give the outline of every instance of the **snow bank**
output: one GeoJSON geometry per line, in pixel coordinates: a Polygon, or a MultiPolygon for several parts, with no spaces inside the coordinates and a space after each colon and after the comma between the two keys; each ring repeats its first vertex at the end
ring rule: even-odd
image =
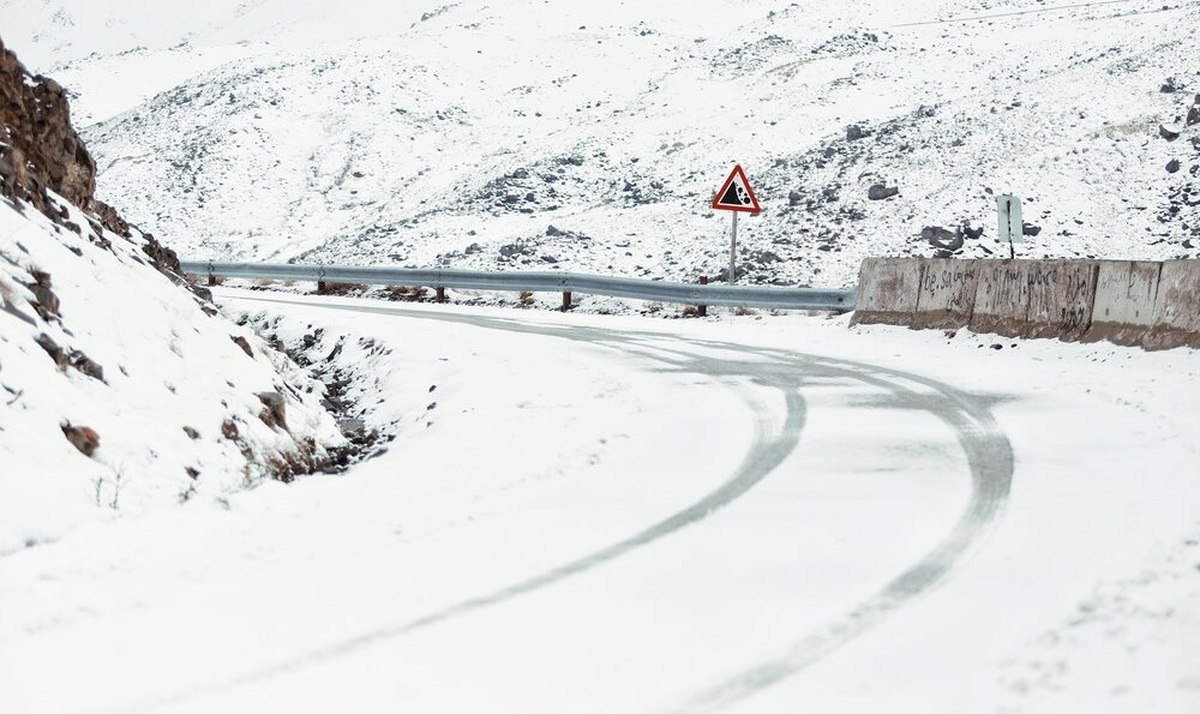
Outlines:
{"type": "Polygon", "coordinates": [[[217,315],[215,308],[153,268],[142,250],[145,237],[135,229],[128,239],[105,230],[54,195],[67,215],[63,223],[81,226],[80,233],[54,223],[27,205],[0,200],[0,554],[54,538],[82,521],[130,513],[200,497],[214,499],[272,477],[286,478],[330,460],[345,441],[319,401],[324,388],[250,331],[217,315]]]}

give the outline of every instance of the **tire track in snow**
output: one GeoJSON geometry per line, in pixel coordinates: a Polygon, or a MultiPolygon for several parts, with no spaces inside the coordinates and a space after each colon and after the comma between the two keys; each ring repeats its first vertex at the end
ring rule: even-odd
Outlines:
{"type": "Polygon", "coordinates": [[[908,402],[926,402],[924,408],[946,423],[955,433],[968,461],[972,482],[971,501],[949,534],[927,555],[887,584],[880,592],[824,626],[801,636],[787,652],[752,666],[695,695],[671,712],[694,714],[724,710],[795,675],[881,623],[889,615],[942,581],[972,545],[978,542],[996,520],[1008,498],[1014,467],[1013,448],[984,403],[966,394],[934,380],[907,373],[854,362],[837,361],[841,367],[828,366],[865,383],[885,388],[908,402]],[[904,380],[935,390],[929,397],[899,384],[897,380],[904,380]]]}
{"type": "Polygon", "coordinates": [[[474,597],[402,624],[373,631],[225,681],[138,705],[121,711],[147,711],[247,685],[304,668],[463,615],[513,599],[590,570],[702,520],[741,497],[778,466],[795,449],[806,419],[806,406],[799,390],[812,379],[850,379],[885,390],[895,402],[886,406],[930,411],[952,429],[967,458],[972,481],[971,501],[949,534],[927,555],[887,584],[880,592],[823,627],[802,635],[787,652],[756,664],[693,696],[672,712],[708,712],[722,710],[786,680],[881,623],[887,616],[940,582],[997,518],[1009,493],[1013,469],[1012,448],[982,399],[920,375],[852,361],[825,358],[780,350],[750,348],[733,343],[692,339],[679,350],[664,349],[663,342],[686,342],[676,334],[650,332],[622,333],[591,327],[534,324],[513,319],[365,306],[315,304],[283,298],[239,297],[246,301],[284,303],[308,307],[461,323],[483,328],[556,337],[618,349],[666,364],[669,370],[719,377],[740,377],[782,391],[786,402],[785,422],[777,429],[760,402],[742,394],[757,416],[754,442],[733,478],[685,509],[622,541],[546,572],[485,595],[474,597]],[[770,359],[771,363],[699,356],[686,349],[698,347],[770,359]],[[928,395],[902,385],[906,382],[931,390],[928,395]]]}
{"type": "MultiPolygon", "coordinates": [[[[684,509],[619,542],[545,572],[484,595],[477,596],[395,626],[378,629],[239,676],[229,680],[116,710],[124,712],[150,711],[272,678],[350,653],[477,610],[496,605],[595,568],[703,520],[740,498],[782,463],[796,447],[807,416],[806,402],[797,389],[768,381],[767,386],[780,388],[785,402],[785,415],[781,425],[762,402],[740,392],[756,417],[754,439],[744,459],[731,478],[684,509]]],[[[699,357],[683,351],[670,351],[655,343],[652,350],[639,353],[637,337],[595,328],[540,326],[520,321],[461,315],[440,315],[405,310],[301,303],[309,307],[360,312],[376,312],[403,317],[461,322],[484,328],[544,335],[598,344],[610,343],[616,349],[664,363],[669,371],[695,373],[718,377],[747,377],[762,382],[746,370],[760,366],[758,363],[730,368],[731,362],[699,357]],[[678,359],[662,357],[663,353],[676,355],[678,359]]],[[[285,302],[289,301],[246,297],[247,301],[285,302]]]]}

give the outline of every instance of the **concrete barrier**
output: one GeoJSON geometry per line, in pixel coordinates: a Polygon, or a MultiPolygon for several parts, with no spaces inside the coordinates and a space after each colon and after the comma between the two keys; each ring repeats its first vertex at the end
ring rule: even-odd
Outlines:
{"type": "Polygon", "coordinates": [[[979,265],[985,261],[942,259],[930,259],[923,262],[916,307],[912,324],[913,328],[944,329],[964,327],[970,323],[974,306],[978,280],[979,265]]]}
{"type": "Polygon", "coordinates": [[[1144,261],[885,259],[865,259],[860,275],[858,307],[851,324],[881,323],[923,328],[947,329],[968,326],[973,332],[1017,337],[1110,342],[1156,349],[1189,346],[1200,348],[1200,260],[1178,260],[1161,263],[1144,261]]]}
{"type": "Polygon", "coordinates": [[[1117,344],[1130,346],[1142,344],[1153,324],[1162,263],[1145,261],[1101,261],[1099,265],[1091,323],[1083,338],[1086,343],[1104,340],[1117,344]]]}
{"type": "Polygon", "coordinates": [[[980,260],[977,271],[977,284],[972,314],[969,326],[972,331],[979,333],[994,333],[1009,336],[1020,336],[1025,332],[1029,309],[1030,261],[1002,260],[980,260]]]}
{"type": "Polygon", "coordinates": [[[1162,263],[1152,325],[1143,342],[1145,349],[1164,349],[1181,346],[1200,347],[1200,260],[1175,260],[1162,263]]]}
{"type": "Polygon", "coordinates": [[[911,325],[916,307],[923,260],[913,258],[868,258],[863,261],[860,271],[857,301],[851,324],[880,324],[911,325]]]}
{"type": "Polygon", "coordinates": [[[1029,338],[1056,338],[1066,341],[1079,341],[1084,335],[1091,323],[1097,280],[1098,262],[1083,260],[1045,260],[1041,261],[1024,261],[1027,265],[1029,303],[1025,328],[1020,335],[1029,338]]]}

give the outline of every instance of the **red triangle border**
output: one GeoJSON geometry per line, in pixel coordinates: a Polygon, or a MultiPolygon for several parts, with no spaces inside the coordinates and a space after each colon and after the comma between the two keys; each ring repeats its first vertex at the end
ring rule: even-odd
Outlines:
{"type": "Polygon", "coordinates": [[[751,213],[760,213],[762,209],[746,175],[740,164],[735,164],[733,169],[714,197],[711,204],[712,209],[746,212],[751,213]],[[751,206],[731,205],[720,203],[720,199],[726,192],[735,179],[739,175],[749,195],[751,202],[751,206]]]}

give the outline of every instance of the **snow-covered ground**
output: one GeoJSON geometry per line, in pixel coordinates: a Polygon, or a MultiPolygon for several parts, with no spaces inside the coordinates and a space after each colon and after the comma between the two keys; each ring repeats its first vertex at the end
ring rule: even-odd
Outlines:
{"type": "Polygon", "coordinates": [[[311,477],[77,529],[57,541],[0,557],[0,710],[17,712],[414,711],[610,712],[615,711],[1192,712],[1200,705],[1200,441],[1200,363],[1191,349],[1151,354],[1124,348],[846,326],[846,318],[731,316],[701,321],[424,305],[218,290],[218,299],[232,315],[247,314],[265,335],[358,372],[371,418],[398,428],[389,452],[340,477],[311,477]]]}
{"type": "Polygon", "coordinates": [[[994,192],[1023,196],[1026,220],[1041,231],[1016,247],[1019,255],[1158,259],[1195,256],[1200,237],[1200,126],[1183,121],[1200,89],[1200,4],[1151,0],[1049,4],[1024,0],[821,1],[695,0],[651,3],[506,2],[218,1],[184,7],[174,3],[148,8],[132,0],[11,0],[4,5],[3,37],[35,68],[76,91],[75,109],[100,166],[100,195],[192,257],[515,268],[538,267],[691,280],[723,269],[728,219],[707,204],[735,161],[745,166],[765,211],[743,224],[741,263],[751,280],[836,287],[852,284],[861,257],[882,254],[985,256],[1008,252],[996,242],[994,192]],[[868,200],[875,183],[900,189],[893,199],[868,200]],[[1159,137],[1160,123],[1183,132],[1174,142],[1159,137]],[[969,229],[958,239],[923,228],[969,229]],[[863,139],[847,139],[850,124],[863,129],[863,139]]]}
{"type": "Polygon", "coordinates": [[[109,232],[55,196],[78,232],[52,222],[31,207],[12,204],[0,196],[0,557],[53,540],[83,523],[159,509],[199,496],[210,501],[269,477],[286,477],[292,465],[321,463],[346,444],[332,416],[319,404],[326,388],[263,342],[252,330],[217,316],[215,308],[176,284],[149,264],[145,236],[135,230],[128,239],[109,232]],[[68,439],[67,431],[87,429],[98,437],[98,447],[85,455],[68,439]],[[282,424],[260,415],[274,413],[265,400],[276,400],[282,424]]]}

